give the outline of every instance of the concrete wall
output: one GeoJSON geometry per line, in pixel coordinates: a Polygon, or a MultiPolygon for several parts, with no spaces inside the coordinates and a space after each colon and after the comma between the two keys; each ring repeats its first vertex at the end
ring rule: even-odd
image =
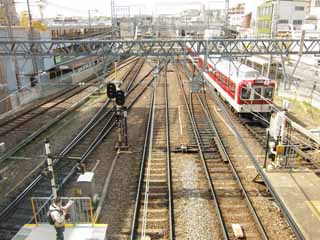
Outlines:
{"type": "Polygon", "coordinates": [[[316,86],[315,90],[312,86],[306,85],[302,85],[298,86],[294,85],[290,85],[292,86],[286,90],[283,83],[280,83],[280,85],[278,95],[285,98],[292,99],[296,100],[300,102],[305,102],[310,104],[314,107],[318,109],[320,109],[320,86],[316,86]]]}
{"type": "MultiPolygon", "coordinates": [[[[0,78],[4,79],[7,83],[8,89],[9,94],[17,90],[18,87],[17,74],[19,75],[18,79],[20,84],[20,88],[27,87],[31,86],[31,76],[34,72],[33,66],[31,58],[19,57],[13,57],[0,57],[0,62],[4,65],[3,69],[6,71],[0,73],[0,78]]],[[[53,58],[45,58],[33,58],[37,65],[38,73],[44,71],[54,67],[54,62],[53,58]]],[[[15,39],[24,40],[29,40],[29,32],[25,28],[21,27],[12,27],[12,34],[15,39]]],[[[34,34],[36,39],[51,39],[50,32],[38,32],[34,34]]],[[[9,32],[7,27],[0,27],[0,38],[9,38],[9,32]]]]}
{"type": "Polygon", "coordinates": [[[320,84],[319,80],[320,76],[320,70],[317,64],[318,58],[312,57],[307,57],[305,56],[301,58],[301,61],[293,75],[292,75],[295,65],[295,61],[291,64],[286,66],[286,70],[289,76],[289,79],[286,84],[282,81],[279,86],[279,91],[278,95],[284,97],[292,99],[296,99],[298,101],[302,101],[306,102],[319,109],[320,109],[320,84]]]}
{"type": "Polygon", "coordinates": [[[104,64],[102,63],[98,65],[84,70],[80,72],[70,73],[59,78],[49,80],[47,79],[42,79],[40,84],[32,88],[28,88],[21,91],[13,94],[9,97],[11,105],[12,110],[5,113],[1,114],[0,118],[4,117],[18,111],[25,105],[37,99],[40,99],[56,93],[70,86],[75,85],[89,77],[94,76],[95,73],[103,70],[104,64]]]}

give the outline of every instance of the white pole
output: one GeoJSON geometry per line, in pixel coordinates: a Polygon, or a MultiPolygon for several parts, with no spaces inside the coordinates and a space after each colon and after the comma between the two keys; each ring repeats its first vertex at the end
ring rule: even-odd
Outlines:
{"type": "Polygon", "coordinates": [[[51,155],[50,144],[48,139],[46,139],[45,142],[45,152],[47,157],[47,161],[48,169],[50,173],[51,177],[51,185],[53,198],[56,198],[57,196],[57,187],[56,185],[54,173],[52,159],[50,156],[51,155]]]}
{"type": "Polygon", "coordinates": [[[280,144],[284,144],[285,133],[286,123],[286,111],[283,111],[282,114],[282,121],[281,125],[280,138],[280,144]]]}

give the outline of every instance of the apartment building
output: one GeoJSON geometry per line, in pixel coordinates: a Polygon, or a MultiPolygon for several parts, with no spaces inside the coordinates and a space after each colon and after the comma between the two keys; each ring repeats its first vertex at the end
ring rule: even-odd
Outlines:
{"type": "Polygon", "coordinates": [[[258,34],[261,35],[270,36],[272,32],[273,21],[276,21],[276,36],[282,36],[289,32],[293,29],[299,30],[302,26],[307,13],[307,2],[304,0],[266,0],[258,7],[257,12],[257,24],[258,34]]]}

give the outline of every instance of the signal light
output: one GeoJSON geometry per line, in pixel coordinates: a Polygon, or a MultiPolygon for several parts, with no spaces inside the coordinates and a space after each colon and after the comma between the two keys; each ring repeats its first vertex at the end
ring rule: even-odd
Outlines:
{"type": "Polygon", "coordinates": [[[108,83],[107,86],[107,96],[111,99],[115,98],[116,96],[116,91],[117,93],[116,89],[116,85],[113,83],[108,83]]]}
{"type": "Polygon", "coordinates": [[[115,96],[116,100],[116,104],[122,106],[125,104],[125,95],[123,91],[122,90],[118,90],[117,92],[116,90],[116,98],[115,96]]]}

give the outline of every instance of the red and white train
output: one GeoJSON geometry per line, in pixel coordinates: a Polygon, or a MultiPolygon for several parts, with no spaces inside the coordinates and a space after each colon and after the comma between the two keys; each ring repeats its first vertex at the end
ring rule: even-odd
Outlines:
{"type": "MultiPolygon", "coordinates": [[[[222,98],[229,103],[234,110],[239,113],[261,113],[268,116],[272,109],[272,104],[275,85],[275,81],[259,76],[260,75],[258,71],[237,61],[214,58],[210,58],[208,61],[208,65],[206,70],[203,74],[208,83],[212,85],[222,98]]],[[[192,62],[200,68],[202,68],[204,61],[204,56],[200,54],[199,58],[194,58],[194,53],[192,48],[187,48],[191,56],[190,58],[192,62]]]]}

